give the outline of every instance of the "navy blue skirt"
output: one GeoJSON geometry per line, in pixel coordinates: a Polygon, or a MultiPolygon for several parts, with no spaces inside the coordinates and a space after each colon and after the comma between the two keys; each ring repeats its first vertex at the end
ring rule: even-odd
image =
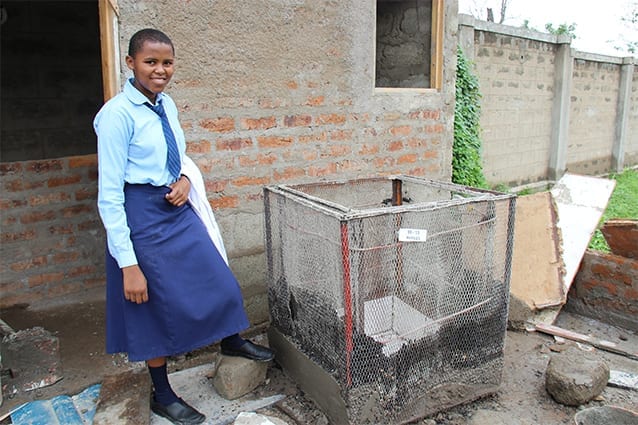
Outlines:
{"type": "Polygon", "coordinates": [[[124,299],[122,271],[107,250],[106,267],[107,282],[106,311],[107,338],[106,347],[108,353],[127,352],[130,361],[139,361],[189,352],[246,329],[249,324],[243,305],[243,300],[238,282],[212,242],[204,225],[188,203],[181,207],[175,207],[164,199],[170,188],[147,185],[127,185],[125,189],[125,210],[138,263],[147,280],[149,301],[142,304],[133,303],[124,299]]]}

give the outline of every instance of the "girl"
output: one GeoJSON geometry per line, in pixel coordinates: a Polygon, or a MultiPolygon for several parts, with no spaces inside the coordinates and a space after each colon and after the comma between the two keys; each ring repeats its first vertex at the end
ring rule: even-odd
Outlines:
{"type": "Polygon", "coordinates": [[[199,424],[206,418],[173,392],[167,377],[166,357],[194,350],[220,340],[222,354],[240,356],[259,361],[269,361],[275,356],[271,350],[240,338],[238,333],[249,326],[238,283],[208,233],[205,226],[188,202],[191,184],[180,168],[185,158],[185,137],[179,124],[177,109],[172,99],[163,92],[174,73],[175,53],[172,41],[163,33],[154,29],[144,29],[131,36],[126,63],[134,76],[125,83],[123,91],[106,103],[95,117],[94,126],[98,139],[98,209],[106,230],[108,246],[106,265],[107,289],[107,353],[126,352],[130,361],[146,361],[153,383],[152,411],[178,424],[199,424]]]}

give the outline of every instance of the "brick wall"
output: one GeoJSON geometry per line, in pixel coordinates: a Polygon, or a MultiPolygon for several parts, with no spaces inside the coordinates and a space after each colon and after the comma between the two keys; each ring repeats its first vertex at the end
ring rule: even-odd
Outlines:
{"type": "Polygon", "coordinates": [[[2,192],[0,203],[0,239],[1,243],[0,276],[0,306],[30,303],[47,298],[53,298],[81,292],[104,283],[104,235],[96,210],[97,176],[96,155],[47,160],[4,163],[0,164],[0,185],[2,192]]]}
{"type": "Polygon", "coordinates": [[[611,170],[611,153],[616,134],[616,121],[619,87],[620,65],[611,63],[599,62],[575,58],[573,68],[571,99],[571,106],[569,114],[569,135],[567,168],[572,172],[589,175],[602,174],[611,170]]]}
{"type": "MultiPolygon", "coordinates": [[[[120,51],[125,53],[129,37],[138,29],[159,23],[176,45],[176,73],[168,91],[177,104],[187,140],[187,151],[203,171],[209,198],[220,225],[230,259],[230,265],[240,281],[250,321],[260,323],[268,318],[265,273],[262,190],[264,185],[349,179],[398,173],[450,180],[456,54],[456,2],[446,2],[443,90],[374,89],[375,14],[374,3],[354,1],[309,1],[286,4],[253,0],[242,2],[231,1],[147,2],[120,0],[120,51]]],[[[102,284],[104,240],[96,209],[95,157],[83,168],[76,165],[80,158],[69,157],[54,161],[3,163],[2,187],[18,186],[11,191],[2,191],[3,238],[1,266],[2,305],[27,302],[102,284]],[[23,222],[21,214],[29,213],[40,221],[23,222]],[[65,186],[56,186],[60,175],[69,180],[65,186]],[[84,270],[86,274],[77,278],[70,275],[84,270]]]]}
{"type": "Polygon", "coordinates": [[[591,317],[629,329],[638,330],[638,260],[590,251],[586,251],[577,274],[572,284],[568,298],[568,308],[572,309],[591,317]]]}

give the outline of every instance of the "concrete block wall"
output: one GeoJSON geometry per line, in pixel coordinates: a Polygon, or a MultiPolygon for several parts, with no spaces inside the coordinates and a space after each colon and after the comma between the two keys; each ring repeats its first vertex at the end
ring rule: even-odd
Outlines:
{"type": "MultiPolygon", "coordinates": [[[[232,268],[240,281],[251,323],[267,321],[266,268],[263,235],[263,185],[338,180],[399,173],[444,180],[450,180],[456,57],[457,2],[445,2],[445,21],[443,79],[442,90],[375,89],[375,2],[327,1],[264,2],[260,0],[236,1],[145,2],[120,0],[119,50],[126,53],[129,36],[143,27],[157,27],[171,36],[176,48],[176,72],[168,91],[176,102],[187,140],[187,151],[201,169],[225,241],[232,268]]],[[[47,183],[55,174],[79,172],[72,157],[53,162],[57,170],[38,177],[30,162],[4,164],[3,183],[38,178],[44,181],[29,189],[28,196],[48,201],[14,205],[14,198],[24,197],[26,193],[8,196],[1,220],[16,226],[11,233],[3,224],[3,238],[16,239],[15,245],[2,245],[3,253],[18,251],[26,258],[36,243],[42,243],[41,261],[20,272],[5,273],[14,261],[4,254],[0,259],[2,294],[0,306],[43,299],[64,292],[63,287],[93,286],[88,277],[76,278],[67,271],[71,265],[52,262],[60,249],[73,251],[66,239],[77,238],[73,266],[93,271],[96,279],[103,278],[104,241],[95,205],[96,182],[87,176],[51,193],[47,183]],[[46,292],[28,283],[32,275],[45,275],[49,281],[46,292]],[[38,223],[22,222],[17,214],[27,212],[48,218],[38,223]],[[73,223],[66,210],[75,211],[86,227],[73,223]],[[86,201],[75,199],[80,187],[91,195],[86,201]],[[46,232],[57,227],[69,232],[52,237],[46,232]]],[[[130,76],[122,58],[122,80],[130,76]]]]}
{"type": "Polygon", "coordinates": [[[489,183],[515,186],[530,183],[557,180],[567,171],[590,175],[597,175],[621,170],[638,164],[638,122],[635,59],[607,56],[575,51],[569,47],[570,39],[566,36],[559,36],[477,20],[467,15],[459,15],[459,43],[467,57],[473,61],[480,86],[482,114],[481,118],[484,173],[489,183]]]}
{"type": "Polygon", "coordinates": [[[567,308],[597,319],[633,330],[638,330],[638,260],[619,256],[591,251],[586,251],[577,274],[570,289],[567,308]]]}
{"type": "Polygon", "coordinates": [[[569,118],[568,158],[567,167],[571,172],[589,175],[594,175],[606,173],[612,169],[612,158],[611,154],[614,141],[616,135],[615,130],[620,80],[620,64],[599,61],[578,57],[574,58],[569,118]]]}

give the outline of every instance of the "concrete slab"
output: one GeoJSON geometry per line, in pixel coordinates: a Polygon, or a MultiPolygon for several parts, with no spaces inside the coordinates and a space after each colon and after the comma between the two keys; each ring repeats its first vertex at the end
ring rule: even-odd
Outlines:
{"type": "MultiPolygon", "coordinates": [[[[233,423],[235,419],[241,412],[252,411],[273,405],[286,397],[279,394],[262,398],[256,398],[250,395],[233,400],[226,400],[216,392],[210,378],[214,376],[215,366],[211,363],[180,371],[169,374],[171,384],[177,394],[207,417],[203,425],[224,425],[233,423]]],[[[171,425],[170,421],[151,413],[151,425],[171,425]]]]}
{"type": "Polygon", "coordinates": [[[558,223],[562,236],[562,257],[565,264],[564,293],[567,294],[578,269],[584,253],[603,214],[616,183],[614,180],[567,173],[550,189],[556,203],[558,214],[558,223]]]}

